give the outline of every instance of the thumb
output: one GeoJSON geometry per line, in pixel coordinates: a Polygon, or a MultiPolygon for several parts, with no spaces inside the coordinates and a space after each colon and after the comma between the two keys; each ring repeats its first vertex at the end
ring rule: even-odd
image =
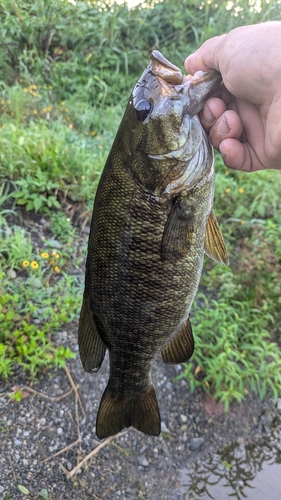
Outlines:
{"type": "Polygon", "coordinates": [[[210,39],[205,42],[196,52],[187,57],[185,61],[185,67],[188,73],[192,75],[199,70],[204,71],[208,71],[214,69],[220,72],[220,65],[219,63],[223,45],[226,35],[222,35],[210,39]]]}

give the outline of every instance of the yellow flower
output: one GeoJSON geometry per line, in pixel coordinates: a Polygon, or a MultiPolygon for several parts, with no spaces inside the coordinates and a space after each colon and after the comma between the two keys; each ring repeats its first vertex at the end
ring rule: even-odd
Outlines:
{"type": "Polygon", "coordinates": [[[241,220],[241,225],[244,225],[245,223],[245,221],[243,220],[241,220]]]}
{"type": "Polygon", "coordinates": [[[238,175],[238,179],[241,180],[245,177],[242,175],[238,175]]]}
{"type": "Polygon", "coordinates": [[[23,268],[24,267],[28,267],[29,265],[29,261],[28,260],[24,260],[22,263],[23,268]]]}
{"type": "Polygon", "coordinates": [[[55,262],[54,258],[53,260],[52,258],[50,261],[50,264],[54,264],[55,262]]]}
{"type": "Polygon", "coordinates": [[[95,136],[97,134],[96,130],[93,130],[91,133],[92,136],[95,136]]]}
{"type": "Polygon", "coordinates": [[[244,194],[244,188],[240,188],[239,187],[238,192],[242,194],[243,192],[244,194]]]}
{"type": "Polygon", "coordinates": [[[49,258],[49,254],[47,252],[43,252],[40,254],[42,258],[46,259],[49,258]]]}
{"type": "Polygon", "coordinates": [[[54,252],[53,254],[56,259],[57,259],[61,256],[56,252],[54,252]]]}
{"type": "Polygon", "coordinates": [[[228,170],[226,170],[225,173],[225,175],[229,175],[230,171],[228,170]]]}
{"type": "Polygon", "coordinates": [[[69,128],[72,129],[73,127],[73,125],[71,124],[69,124],[69,128]]]}
{"type": "Polygon", "coordinates": [[[32,261],[31,263],[31,267],[34,269],[38,269],[39,265],[37,261],[32,261]]]}
{"type": "Polygon", "coordinates": [[[57,266],[54,267],[55,272],[59,273],[60,272],[60,268],[57,266]]]}
{"type": "Polygon", "coordinates": [[[33,111],[34,114],[38,114],[38,111],[36,110],[33,111]]]}
{"type": "Polygon", "coordinates": [[[61,106],[64,106],[65,104],[65,102],[63,101],[61,101],[61,106]]]}
{"type": "Polygon", "coordinates": [[[226,188],[225,191],[227,193],[229,193],[231,191],[230,188],[226,188]]]}

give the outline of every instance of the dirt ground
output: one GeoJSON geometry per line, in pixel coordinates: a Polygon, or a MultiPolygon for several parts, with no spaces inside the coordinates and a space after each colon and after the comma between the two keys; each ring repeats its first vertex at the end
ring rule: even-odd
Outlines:
{"type": "MultiPolygon", "coordinates": [[[[190,395],[186,381],[175,382],[174,378],[180,370],[179,366],[165,366],[160,358],[155,361],[153,376],[162,418],[162,431],[160,437],[149,437],[133,429],[127,429],[120,436],[99,442],[95,434],[95,420],[100,399],[108,378],[108,361],[104,362],[99,372],[92,375],[84,372],[78,356],[68,364],[66,370],[61,368],[47,374],[32,385],[21,372],[7,383],[2,384],[0,396],[0,498],[5,500],[40,499],[71,500],[118,499],[181,500],[186,498],[184,488],[179,479],[182,469],[190,468],[197,461],[217,452],[238,439],[253,442],[266,432],[274,416],[275,409],[272,400],[261,402],[250,394],[242,405],[233,404],[228,414],[224,415],[222,406],[216,404],[199,390],[190,395]],[[23,388],[24,397],[20,403],[10,399],[8,395],[18,387],[23,388]]],[[[77,351],[77,324],[72,324],[68,331],[61,331],[58,337],[59,341],[77,351]]]]}

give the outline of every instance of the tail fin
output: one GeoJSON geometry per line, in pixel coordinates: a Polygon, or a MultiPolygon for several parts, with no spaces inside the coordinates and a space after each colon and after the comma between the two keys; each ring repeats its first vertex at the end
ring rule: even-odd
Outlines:
{"type": "Polygon", "coordinates": [[[109,386],[107,386],[101,400],[97,417],[96,432],[99,439],[105,438],[119,432],[124,428],[132,426],[147,434],[156,436],[160,435],[161,425],[160,415],[154,387],[150,386],[147,391],[140,393],[136,393],[134,396],[127,398],[123,396],[113,394],[109,386]]]}

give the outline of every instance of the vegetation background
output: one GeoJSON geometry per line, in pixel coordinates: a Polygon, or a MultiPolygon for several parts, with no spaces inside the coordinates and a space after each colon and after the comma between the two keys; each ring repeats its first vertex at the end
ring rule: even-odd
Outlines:
{"type": "MultiPolygon", "coordinates": [[[[132,87],[148,63],[151,50],[159,49],[175,64],[182,67],[185,57],[207,39],[241,25],[281,19],[281,4],[279,0],[208,1],[194,0],[149,0],[130,10],[127,5],[91,0],[70,2],[66,0],[1,0],[0,5],[0,331],[0,378],[15,377],[19,366],[34,377],[74,356],[67,345],[59,345],[56,333],[78,316],[83,286],[83,268],[86,251],[86,239],[81,231],[88,222],[97,183],[132,87]],[[49,229],[44,237],[38,230],[40,224],[49,229]]],[[[262,399],[270,390],[277,399],[281,390],[280,336],[281,332],[281,209],[280,205],[281,171],[258,172],[250,175],[227,170],[216,156],[216,173],[215,211],[226,239],[230,258],[229,267],[219,266],[206,259],[201,285],[192,313],[196,342],[196,350],[191,362],[183,366],[180,376],[188,378],[192,390],[198,385],[224,403],[227,410],[232,398],[241,401],[249,390],[257,392],[262,399]]],[[[13,396],[20,400],[22,396],[19,390],[13,396]]]]}

